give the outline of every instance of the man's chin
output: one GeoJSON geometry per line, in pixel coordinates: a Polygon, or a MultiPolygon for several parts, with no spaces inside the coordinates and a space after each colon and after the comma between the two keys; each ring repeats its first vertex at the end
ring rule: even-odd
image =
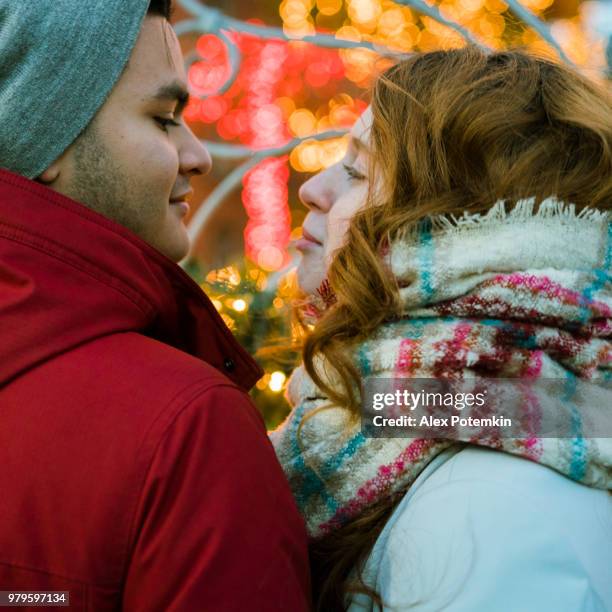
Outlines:
{"type": "Polygon", "coordinates": [[[181,224],[180,228],[175,228],[170,236],[165,240],[153,246],[169,259],[176,263],[178,263],[188,255],[190,250],[190,241],[186,229],[182,223],[181,224]]]}

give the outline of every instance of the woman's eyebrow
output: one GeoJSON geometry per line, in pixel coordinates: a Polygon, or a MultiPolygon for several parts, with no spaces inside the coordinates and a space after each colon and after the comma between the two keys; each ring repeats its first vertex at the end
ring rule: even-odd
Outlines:
{"type": "Polygon", "coordinates": [[[361,138],[351,134],[350,139],[350,145],[355,149],[358,154],[361,153],[369,154],[369,147],[361,138]]]}

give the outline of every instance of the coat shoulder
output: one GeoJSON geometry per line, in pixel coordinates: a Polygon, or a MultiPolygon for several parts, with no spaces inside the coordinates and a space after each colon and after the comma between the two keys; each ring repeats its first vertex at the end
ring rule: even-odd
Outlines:
{"type": "Polygon", "coordinates": [[[612,610],[612,586],[604,568],[612,567],[612,497],[605,491],[588,488],[546,467],[524,459],[488,449],[467,446],[422,479],[418,479],[397,508],[377,541],[367,565],[367,575],[387,604],[416,610],[443,609],[451,611],[536,611],[552,609],[562,612],[612,610]]]}
{"type": "MultiPolygon", "coordinates": [[[[222,470],[217,457],[210,454],[211,441],[221,444],[233,461],[233,453],[249,451],[263,460],[273,455],[262,420],[246,393],[211,365],[160,342],[135,333],[119,333],[89,341],[37,365],[2,389],[3,428],[0,437],[0,457],[5,468],[0,475],[0,488],[9,492],[0,506],[0,524],[10,526],[8,531],[0,528],[0,540],[4,541],[0,562],[87,583],[119,585],[126,568],[128,544],[133,541],[136,509],[151,501],[151,491],[169,491],[187,453],[207,468],[198,472],[203,484],[243,465],[229,460],[222,470]],[[32,531],[27,521],[34,515],[49,537],[33,546],[38,531],[32,531]],[[162,464],[152,485],[145,486],[154,460],[162,464]],[[8,537],[9,532],[31,534],[32,540],[8,537]]],[[[192,503],[189,491],[185,493],[187,506],[192,503]]]]}

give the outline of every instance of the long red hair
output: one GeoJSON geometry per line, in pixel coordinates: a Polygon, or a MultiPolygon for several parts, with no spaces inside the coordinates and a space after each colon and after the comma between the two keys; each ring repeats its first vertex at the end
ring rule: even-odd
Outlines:
{"type": "MultiPolygon", "coordinates": [[[[612,103],[609,92],[568,67],[515,50],[488,54],[473,46],[459,49],[418,54],[393,66],[374,83],[372,99],[370,186],[376,173],[383,192],[370,189],[367,205],[352,221],[344,247],[337,252],[327,275],[338,300],[318,322],[305,341],[303,355],[307,372],[335,403],[358,412],[359,375],[348,357],[347,347],[368,337],[385,321],[400,315],[397,286],[380,259],[380,251],[400,231],[414,226],[429,215],[485,211],[500,198],[511,204],[522,198],[535,197],[538,203],[550,196],[575,204],[578,210],[587,207],[612,209],[612,103]],[[336,370],[343,384],[340,389],[328,387],[313,365],[318,355],[336,370]]],[[[365,587],[349,575],[360,567],[397,501],[389,498],[369,510],[357,520],[312,546],[316,609],[328,612],[343,609],[346,594],[365,587]]]]}

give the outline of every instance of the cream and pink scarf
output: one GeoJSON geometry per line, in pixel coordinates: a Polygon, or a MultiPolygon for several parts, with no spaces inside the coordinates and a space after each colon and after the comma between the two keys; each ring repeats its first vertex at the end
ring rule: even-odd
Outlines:
{"type": "MultiPolygon", "coordinates": [[[[612,213],[593,210],[575,211],[573,206],[548,198],[535,210],[533,199],[521,201],[509,212],[500,201],[486,214],[432,218],[430,222],[394,241],[387,256],[390,269],[398,281],[404,311],[402,320],[383,325],[372,338],[354,348],[352,354],[363,376],[430,378],[442,376],[471,377],[577,379],[590,384],[589,402],[596,404],[599,416],[609,423],[612,419],[612,397],[609,384],[612,377],[612,213]]],[[[350,521],[379,499],[408,487],[435,456],[456,442],[449,440],[413,438],[368,438],[362,433],[359,418],[339,406],[332,406],[301,366],[297,368],[290,380],[287,394],[292,410],[285,422],[270,436],[312,537],[319,537],[350,521]]],[[[589,486],[612,490],[612,437],[582,437],[579,426],[575,436],[564,438],[496,438],[473,436],[469,441],[536,461],[589,486]]],[[[322,360],[316,366],[334,384],[322,360]]]]}

